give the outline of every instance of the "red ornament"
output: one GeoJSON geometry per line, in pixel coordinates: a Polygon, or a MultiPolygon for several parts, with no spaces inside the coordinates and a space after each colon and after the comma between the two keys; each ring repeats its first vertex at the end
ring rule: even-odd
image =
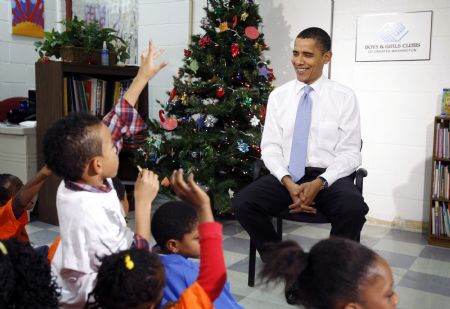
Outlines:
{"type": "Polygon", "coordinates": [[[276,79],[273,73],[273,69],[271,68],[267,68],[268,74],[268,81],[272,81],[276,79]]]}
{"type": "Polygon", "coordinates": [[[231,54],[233,58],[237,57],[240,53],[240,47],[238,43],[235,43],[231,44],[231,54]]]}
{"type": "Polygon", "coordinates": [[[204,47],[209,45],[211,43],[211,39],[207,36],[202,37],[199,41],[199,43],[200,47],[204,47]]]}
{"type": "Polygon", "coordinates": [[[186,57],[190,57],[192,53],[193,52],[189,49],[184,49],[184,56],[186,57]]]}
{"type": "Polygon", "coordinates": [[[259,154],[261,153],[261,148],[260,147],[256,145],[252,145],[252,147],[258,155],[259,154]]]}
{"type": "Polygon", "coordinates": [[[172,89],[170,93],[170,95],[169,99],[171,100],[175,99],[174,98],[177,94],[175,89],[172,89]]]}
{"type": "Polygon", "coordinates": [[[160,126],[164,129],[168,131],[171,131],[177,128],[178,124],[178,122],[176,118],[172,117],[164,118],[164,110],[160,110],[159,113],[160,122],[160,126]]]}
{"type": "Polygon", "coordinates": [[[49,62],[50,61],[49,57],[45,56],[44,56],[42,60],[44,61],[42,62],[49,62]]]}
{"type": "Polygon", "coordinates": [[[221,87],[219,87],[216,92],[216,96],[220,98],[224,96],[225,94],[225,92],[223,88],[221,87]]]}
{"type": "Polygon", "coordinates": [[[238,19],[238,18],[235,14],[233,18],[232,28],[235,29],[237,25],[238,19]]]}
{"type": "Polygon", "coordinates": [[[250,39],[254,40],[258,38],[260,34],[257,28],[253,26],[249,26],[245,28],[245,35],[250,39]]]}
{"type": "Polygon", "coordinates": [[[260,109],[262,119],[265,119],[266,115],[266,108],[263,104],[260,109]]]}

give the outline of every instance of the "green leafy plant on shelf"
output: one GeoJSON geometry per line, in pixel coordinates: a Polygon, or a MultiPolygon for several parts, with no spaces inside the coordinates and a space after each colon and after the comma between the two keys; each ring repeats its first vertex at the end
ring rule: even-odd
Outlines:
{"type": "Polygon", "coordinates": [[[57,58],[61,58],[61,49],[64,47],[80,47],[89,50],[100,50],[103,46],[103,42],[105,42],[110,53],[116,53],[119,61],[124,62],[130,57],[129,52],[129,44],[117,35],[117,30],[110,28],[101,28],[97,21],[87,23],[76,16],[71,20],[64,20],[60,22],[65,26],[66,30],[62,32],[59,32],[54,29],[49,32],[44,32],[44,41],[38,41],[34,43],[35,49],[38,53],[40,58],[55,56],[57,58]]]}

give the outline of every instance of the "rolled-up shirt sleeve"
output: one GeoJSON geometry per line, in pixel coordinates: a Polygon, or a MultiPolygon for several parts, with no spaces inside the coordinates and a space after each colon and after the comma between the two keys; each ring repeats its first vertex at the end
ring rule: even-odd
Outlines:
{"type": "Polygon", "coordinates": [[[134,107],[129,104],[127,100],[122,99],[119,103],[115,105],[113,109],[103,118],[103,123],[110,129],[112,136],[113,142],[117,149],[119,153],[123,146],[123,138],[129,138],[134,135],[143,131],[146,127],[145,122],[134,107]]]}

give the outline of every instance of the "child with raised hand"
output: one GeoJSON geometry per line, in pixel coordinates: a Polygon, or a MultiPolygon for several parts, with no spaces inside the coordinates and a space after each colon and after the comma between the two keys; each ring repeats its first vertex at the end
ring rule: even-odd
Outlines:
{"type": "Polygon", "coordinates": [[[23,242],[29,242],[29,238],[24,226],[28,223],[28,217],[27,210],[31,210],[34,206],[39,191],[46,180],[51,175],[51,171],[45,165],[37,174],[34,178],[29,181],[24,185],[19,178],[10,174],[0,174],[0,239],[15,238],[23,242]]]}
{"type": "Polygon", "coordinates": [[[394,282],[392,272],[386,261],[372,250],[356,242],[347,239],[337,238],[330,238],[319,242],[311,248],[310,253],[305,253],[297,243],[292,241],[287,241],[271,246],[271,257],[264,265],[260,275],[266,283],[273,281],[284,281],[290,292],[289,303],[301,305],[307,309],[393,309],[398,305],[399,299],[393,288],[394,282]]]}
{"type": "Polygon", "coordinates": [[[49,309],[58,308],[58,304],[59,290],[51,274],[50,266],[47,262],[46,258],[36,252],[29,244],[21,242],[15,239],[0,240],[0,308],[6,309],[10,308],[37,309],[49,309]]]}
{"type": "MultiPolygon", "coordinates": [[[[116,309],[121,308],[157,308],[160,304],[165,283],[165,275],[164,268],[157,255],[146,250],[132,249],[104,257],[98,273],[96,286],[91,294],[94,303],[85,305],[88,308],[116,309]]],[[[176,303],[167,303],[163,308],[183,309],[192,308],[201,309],[206,308],[210,309],[214,308],[213,301],[220,295],[226,280],[226,272],[222,246],[222,228],[220,224],[214,222],[208,195],[196,184],[191,173],[186,183],[183,178],[183,171],[179,170],[174,172],[171,178],[172,187],[177,195],[196,210],[199,222],[200,254],[200,272],[196,281],[182,293],[176,303]]]]}
{"type": "Polygon", "coordinates": [[[119,161],[118,154],[122,146],[122,138],[138,133],[145,128],[145,123],[134,108],[140,93],[145,86],[167,63],[155,64],[154,60],[161,54],[162,50],[158,49],[150,41],[149,48],[141,55],[141,65],[137,74],[124,96],[104,118],[102,122],[92,115],[80,113],[70,115],[55,122],[44,136],[44,151],[46,164],[58,176],[64,178],[57,191],[56,204],[60,228],[61,240],[52,259],[52,266],[57,278],[58,284],[62,287],[61,298],[61,305],[65,307],[82,307],[86,301],[88,293],[92,290],[100,257],[132,247],[147,248],[150,237],[150,226],[151,204],[159,189],[158,176],[151,171],[143,170],[138,175],[135,186],[135,208],[136,226],[134,232],[126,226],[123,209],[112,184],[111,178],[117,175],[119,161]]]}
{"type": "MultiPolygon", "coordinates": [[[[152,216],[151,229],[152,235],[156,241],[157,245],[155,253],[159,253],[166,272],[166,284],[164,290],[162,301],[162,305],[168,302],[176,301],[180,297],[181,293],[194,283],[198,276],[199,272],[199,263],[191,261],[189,258],[199,258],[200,252],[198,225],[198,219],[195,211],[191,206],[184,202],[180,201],[171,201],[160,206],[152,216]]],[[[225,309],[242,308],[233,297],[230,291],[229,284],[227,283],[219,296],[214,302],[215,309],[225,309]]]]}

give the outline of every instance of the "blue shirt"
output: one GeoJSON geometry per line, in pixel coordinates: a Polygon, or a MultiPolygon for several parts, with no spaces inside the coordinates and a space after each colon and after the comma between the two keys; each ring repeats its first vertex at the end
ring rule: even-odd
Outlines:
{"type": "MultiPolygon", "coordinates": [[[[191,261],[183,256],[176,254],[172,254],[168,255],[159,255],[165,267],[166,273],[166,285],[163,294],[162,305],[170,301],[175,301],[179,299],[181,295],[181,293],[194,283],[199,274],[199,264],[191,261]]],[[[214,307],[217,309],[245,309],[239,305],[230,293],[229,283],[227,282],[218,298],[214,302],[214,307]]]]}

